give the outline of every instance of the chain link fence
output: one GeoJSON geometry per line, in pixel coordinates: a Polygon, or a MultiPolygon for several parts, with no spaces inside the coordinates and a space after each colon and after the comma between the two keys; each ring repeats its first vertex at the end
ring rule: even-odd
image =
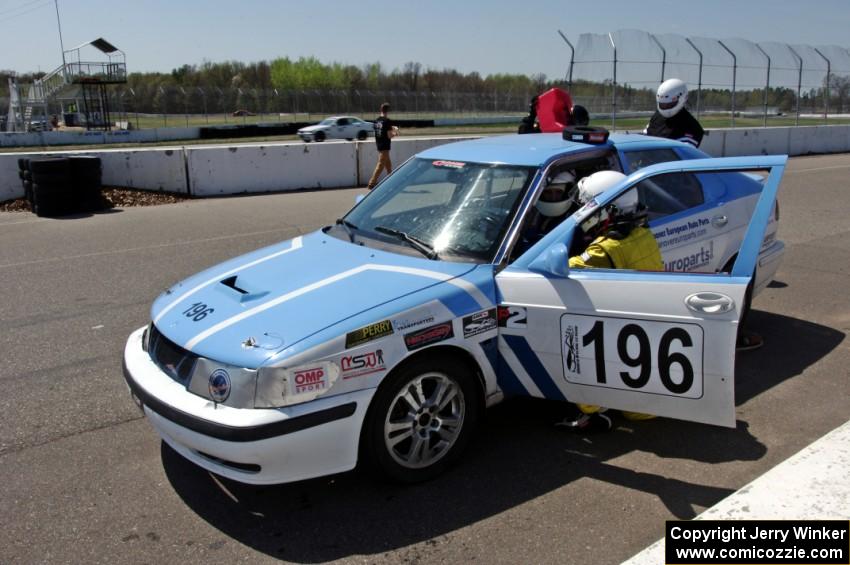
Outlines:
{"type": "Polygon", "coordinates": [[[766,127],[772,117],[791,115],[798,124],[801,117],[819,117],[825,120],[850,112],[850,50],[836,46],[817,47],[773,42],[756,43],[742,39],[718,39],[667,34],[653,34],[638,30],[621,30],[606,34],[582,33],[575,44],[561,32],[569,53],[567,83],[575,102],[587,106],[592,113],[610,114],[612,124],[630,113],[649,113],[655,109],[655,90],[666,78],[680,78],[690,86],[689,107],[698,116],[713,113],[727,115],[733,128],[741,118],[759,118],[766,127]],[[606,85],[605,93],[599,93],[598,84],[606,85]]]}
{"type": "MultiPolygon", "coordinates": [[[[117,88],[109,92],[109,101],[113,115],[137,128],[280,122],[315,121],[334,114],[354,115],[367,119],[377,116],[382,102],[390,102],[393,116],[415,119],[432,119],[446,117],[483,117],[491,115],[507,116],[516,115],[517,119],[527,111],[530,98],[536,94],[530,90],[485,93],[382,91],[358,90],[344,91],[322,90],[293,90],[289,91],[254,89],[206,87],[174,87],[153,86],[117,88]]],[[[74,96],[65,96],[65,108],[74,96]]]]}

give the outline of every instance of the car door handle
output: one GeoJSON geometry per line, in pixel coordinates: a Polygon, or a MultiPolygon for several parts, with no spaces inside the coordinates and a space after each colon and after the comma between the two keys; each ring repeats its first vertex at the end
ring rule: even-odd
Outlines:
{"type": "Polygon", "coordinates": [[[728,217],[724,215],[720,215],[712,218],[712,223],[714,226],[719,228],[725,226],[728,222],[728,217]]]}
{"type": "Polygon", "coordinates": [[[696,312],[708,314],[720,314],[728,312],[734,309],[734,300],[727,296],[719,293],[709,292],[702,292],[689,295],[685,300],[685,303],[688,308],[696,312]]]}

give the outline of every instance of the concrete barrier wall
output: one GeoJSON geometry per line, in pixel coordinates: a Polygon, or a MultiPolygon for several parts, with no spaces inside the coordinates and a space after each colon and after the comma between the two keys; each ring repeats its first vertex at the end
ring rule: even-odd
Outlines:
{"type": "MultiPolygon", "coordinates": [[[[0,153],[0,201],[21,197],[24,193],[18,174],[17,159],[80,154],[101,156],[103,165],[103,181],[105,185],[184,193],[200,196],[214,196],[239,193],[283,191],[307,188],[334,188],[366,185],[378,159],[374,141],[357,142],[247,144],[75,151],[53,151],[49,153],[0,153]]],[[[850,126],[806,126],[782,128],[744,128],[711,130],[700,147],[713,157],[767,154],[797,155],[850,152],[850,126]]],[[[476,137],[475,136],[422,138],[404,136],[393,141],[391,155],[394,166],[398,166],[411,156],[430,147],[476,137]]],[[[160,141],[166,136],[183,137],[187,132],[163,130],[128,132],[150,136],[160,141]]],[[[123,139],[119,133],[88,132],[90,138],[114,141],[123,139]]],[[[0,134],[0,143],[11,135],[41,136],[37,131],[29,134],[0,134]]]]}
{"type": "Polygon", "coordinates": [[[113,149],[78,151],[55,151],[47,153],[0,153],[0,201],[22,197],[24,193],[23,185],[18,175],[18,158],[40,158],[85,155],[100,156],[102,164],[102,181],[104,185],[188,194],[187,179],[183,147],[164,148],[131,150],[113,149]]]}
{"type": "Polygon", "coordinates": [[[282,191],[306,188],[328,188],[349,187],[357,184],[356,143],[336,142],[306,144],[301,142],[281,144],[251,144],[231,146],[218,145],[185,148],[190,191],[195,196],[213,196],[238,193],[282,191]]]}
{"type": "Polygon", "coordinates": [[[10,154],[0,154],[0,202],[21,197],[24,195],[24,191],[23,186],[18,174],[19,169],[17,159],[22,155],[14,153],[10,154]]]}
{"type": "Polygon", "coordinates": [[[112,186],[143,189],[188,194],[188,190],[184,151],[182,147],[130,150],[107,150],[87,153],[101,156],[103,174],[102,181],[105,186],[112,186]]]}

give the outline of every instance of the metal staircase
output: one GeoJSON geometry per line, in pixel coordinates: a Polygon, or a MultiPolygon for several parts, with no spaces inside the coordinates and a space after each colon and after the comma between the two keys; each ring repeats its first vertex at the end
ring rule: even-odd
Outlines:
{"type": "Polygon", "coordinates": [[[29,131],[33,130],[32,117],[35,109],[39,107],[42,111],[40,115],[47,116],[48,112],[47,108],[49,99],[59,94],[72,83],[68,78],[68,65],[63,65],[41,78],[36,80],[29,84],[18,84],[14,77],[9,77],[10,105],[6,129],[8,131],[29,131]]]}
{"type": "Polygon", "coordinates": [[[126,64],[122,52],[102,38],[99,38],[64,52],[63,57],[71,58],[72,62],[67,62],[53,71],[29,84],[19,85],[14,77],[9,77],[10,102],[6,130],[23,132],[43,129],[42,121],[34,124],[32,120],[35,109],[41,109],[41,115],[45,117],[49,114],[47,104],[72,86],[82,86],[86,116],[93,114],[100,116],[97,126],[107,128],[111,126],[110,122],[108,98],[106,94],[106,85],[127,83],[126,64]],[[81,49],[89,46],[94,47],[108,56],[109,62],[82,62],[80,55],[81,49]]]}

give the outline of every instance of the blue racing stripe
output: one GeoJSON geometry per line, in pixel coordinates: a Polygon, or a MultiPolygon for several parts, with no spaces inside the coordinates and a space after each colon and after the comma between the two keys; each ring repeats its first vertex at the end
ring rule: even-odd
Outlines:
{"type": "Polygon", "coordinates": [[[499,354],[496,368],[497,382],[505,395],[532,396],[530,393],[522,384],[503,357],[499,354]]]}
{"type": "Polygon", "coordinates": [[[513,335],[503,335],[506,342],[512,350],[531,378],[546,398],[565,401],[567,399],[549,376],[547,371],[531,348],[526,339],[522,337],[513,335]]]}

